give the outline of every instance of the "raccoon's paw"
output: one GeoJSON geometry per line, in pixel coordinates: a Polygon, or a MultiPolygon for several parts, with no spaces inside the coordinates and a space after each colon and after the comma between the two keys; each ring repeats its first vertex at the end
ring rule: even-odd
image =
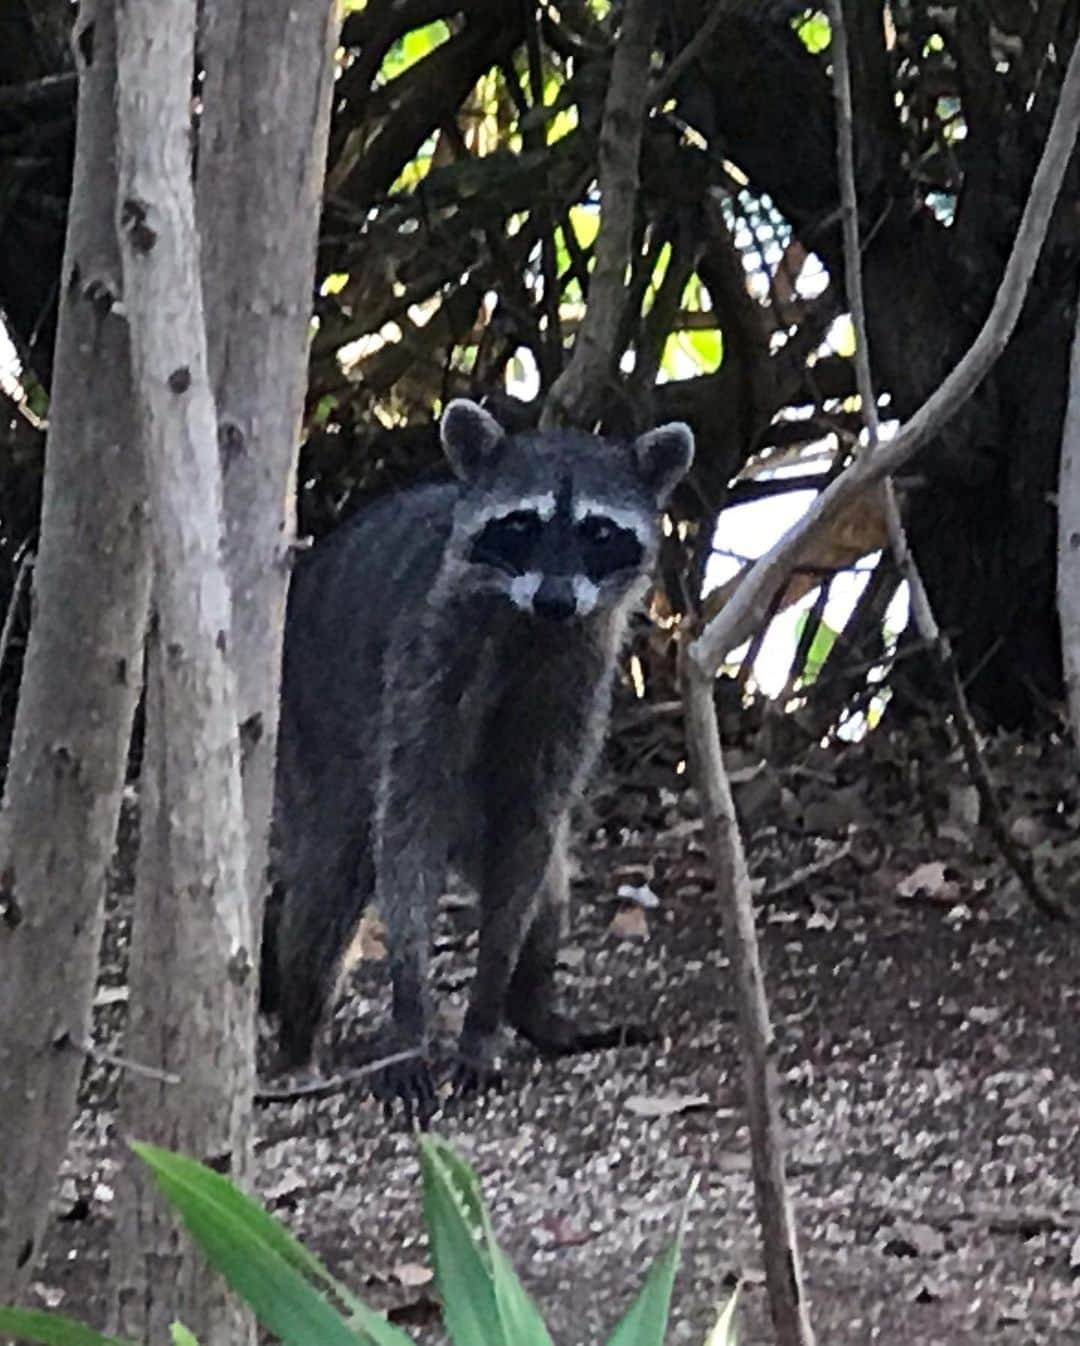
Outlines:
{"type": "Polygon", "coordinates": [[[504,1077],[498,1062],[494,1038],[463,1037],[450,1064],[449,1074],[452,1100],[461,1102],[488,1090],[501,1088],[504,1077]]]}
{"type": "Polygon", "coordinates": [[[439,1109],[439,1100],[431,1065],[423,1045],[404,1046],[400,1043],[387,1043],[384,1054],[387,1059],[373,1075],[371,1086],[375,1098],[383,1104],[384,1114],[389,1121],[397,1107],[400,1103],[406,1127],[427,1130],[432,1119],[439,1109]]]}

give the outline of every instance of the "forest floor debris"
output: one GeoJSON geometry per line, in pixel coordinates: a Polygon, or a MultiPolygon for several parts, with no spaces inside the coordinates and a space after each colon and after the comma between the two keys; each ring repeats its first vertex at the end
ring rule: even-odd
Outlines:
{"type": "MultiPolygon", "coordinates": [[[[730,752],[758,898],[760,930],[789,1130],[789,1169],[818,1341],[905,1346],[1010,1346],[1080,1339],[1080,995],[1074,930],[1040,921],[979,826],[961,763],[948,753],[882,733],[859,745],[812,749],[784,765],[730,752]]],[[[547,1316],[556,1342],[600,1341],[629,1301],[649,1260],[667,1239],[694,1174],[700,1175],[677,1292],[673,1341],[701,1342],[717,1302],[742,1280],[742,1341],[769,1342],[733,1008],[717,911],[693,814],[680,790],[678,751],[655,751],[596,790],[563,960],[568,1001],[584,1018],[653,1024],[655,1044],[542,1063],[523,1044],[508,1044],[506,1089],[436,1123],[478,1167],[501,1240],[547,1316]]],[[[380,1106],[360,1094],[261,1108],[257,1174],[262,1198],[354,1287],[426,1343],[441,1340],[421,1236],[417,1155],[411,1136],[386,1128],[380,1106]]],[[[81,1112],[35,1294],[101,1325],[116,1148],[113,1122],[114,1068],[88,1061],[81,1112]]],[[[1057,896],[1069,901],[1077,865],[1080,795],[1072,750],[1065,743],[998,739],[987,757],[1017,843],[1029,848],[1057,896]]],[[[384,965],[368,957],[355,967],[329,1036],[327,1070],[358,1065],[387,1002],[384,965]]],[[[443,907],[434,965],[447,1044],[462,1013],[474,948],[469,906],[456,897],[443,907]]],[[[119,1048],[125,924],[115,913],[106,940],[97,1026],[102,1046],[119,1048]]]]}

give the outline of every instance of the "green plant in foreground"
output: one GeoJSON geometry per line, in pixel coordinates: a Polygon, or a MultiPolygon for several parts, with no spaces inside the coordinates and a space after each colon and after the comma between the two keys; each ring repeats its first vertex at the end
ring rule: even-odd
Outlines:
{"type": "MultiPolygon", "coordinates": [[[[205,1256],[253,1311],[259,1322],[287,1346],[414,1346],[406,1334],[351,1293],[273,1217],[221,1175],[186,1157],[144,1143],[133,1147],[205,1256]]],[[[444,1140],[425,1135],[420,1142],[424,1214],[446,1329],[455,1346],[551,1346],[551,1339],[539,1313],[495,1239],[477,1179],[470,1166],[444,1140]]],[[[607,1346],[662,1346],[683,1234],[681,1226],[670,1248],[654,1262],[636,1299],[607,1342],[607,1346]]],[[[132,1346],[99,1333],[63,1315],[41,1310],[0,1309],[0,1335],[48,1346],[132,1346]]],[[[709,1336],[706,1346],[736,1346],[733,1295],[709,1336]]],[[[197,1346],[190,1332],[178,1323],[172,1331],[173,1346],[197,1346]]]]}

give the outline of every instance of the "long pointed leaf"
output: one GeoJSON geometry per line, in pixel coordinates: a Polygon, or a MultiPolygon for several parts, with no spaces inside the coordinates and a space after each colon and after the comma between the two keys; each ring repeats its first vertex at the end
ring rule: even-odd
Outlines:
{"type": "Polygon", "coordinates": [[[719,1316],[706,1341],[705,1346],[737,1346],[737,1336],[735,1315],[739,1294],[739,1289],[737,1285],[719,1316]]]}
{"type": "Polygon", "coordinates": [[[680,1239],[676,1239],[653,1263],[637,1297],[608,1340],[607,1346],[662,1346],[669,1313],[673,1284],[681,1253],[680,1239]]]}
{"type": "Polygon", "coordinates": [[[679,1264],[690,1203],[697,1189],[697,1179],[695,1179],[686,1197],[675,1238],[671,1246],[655,1260],[649,1271],[639,1294],[610,1337],[607,1346],[662,1346],[669,1314],[674,1280],[679,1264]]]}
{"type": "Polygon", "coordinates": [[[0,1337],[7,1337],[26,1342],[39,1343],[43,1346],[133,1346],[128,1342],[103,1335],[75,1320],[50,1311],[12,1308],[0,1308],[0,1337]]]}
{"type": "Polygon", "coordinates": [[[188,1157],[142,1143],[131,1146],[151,1170],[158,1185],[208,1260],[253,1310],[261,1322],[290,1346],[388,1346],[413,1346],[406,1335],[336,1282],[327,1270],[272,1217],[225,1178],[188,1157]],[[347,1322],[311,1282],[321,1281],[346,1304],[351,1315],[347,1322]]]}
{"type": "Polygon", "coordinates": [[[473,1170],[444,1142],[427,1135],[420,1140],[424,1216],[428,1231],[436,1280],[442,1298],[445,1327],[455,1346],[524,1346],[508,1340],[502,1330],[491,1266],[484,1250],[482,1200],[473,1170]]]}
{"type": "MultiPolygon", "coordinates": [[[[451,1198],[458,1205],[467,1235],[475,1248],[494,1293],[494,1308],[500,1340],[512,1346],[551,1346],[551,1339],[537,1307],[525,1290],[496,1239],[478,1181],[472,1169],[448,1143],[437,1136],[427,1136],[420,1143],[428,1149],[434,1168],[433,1178],[438,1183],[447,1182],[451,1198]]],[[[462,1340],[471,1343],[476,1337],[464,1336],[462,1340]]],[[[450,1297],[444,1289],[444,1303],[450,1297]]]]}

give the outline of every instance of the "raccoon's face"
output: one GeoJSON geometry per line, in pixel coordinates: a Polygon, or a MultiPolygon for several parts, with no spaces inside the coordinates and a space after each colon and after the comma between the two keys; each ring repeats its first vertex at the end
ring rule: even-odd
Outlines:
{"type": "Polygon", "coordinates": [[[612,444],[578,431],[564,430],[508,436],[489,414],[469,401],[450,402],[442,419],[443,444],[449,460],[466,487],[457,510],[452,544],[460,582],[473,592],[502,594],[515,609],[563,623],[603,612],[644,591],[659,547],[659,510],[691,461],[693,447],[690,429],[680,424],[661,427],[628,446],[612,444]]]}

